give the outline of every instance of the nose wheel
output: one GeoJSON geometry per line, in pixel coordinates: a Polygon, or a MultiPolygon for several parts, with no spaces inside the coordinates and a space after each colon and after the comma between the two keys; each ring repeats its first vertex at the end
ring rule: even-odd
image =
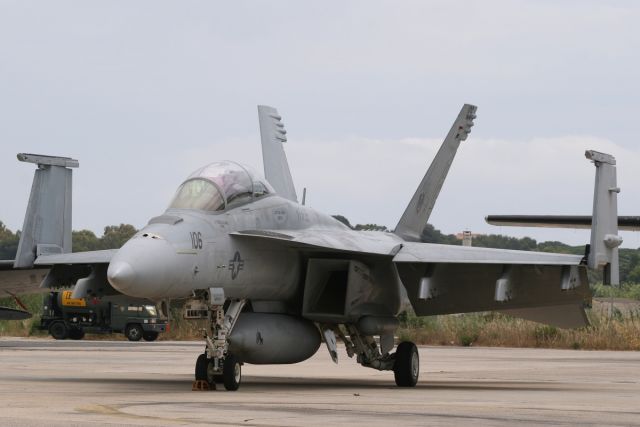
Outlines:
{"type": "Polygon", "coordinates": [[[197,357],[195,368],[195,377],[196,383],[206,382],[209,390],[216,390],[216,384],[222,383],[227,391],[236,391],[240,387],[242,375],[241,373],[242,365],[233,354],[228,354],[222,361],[218,361],[219,366],[221,363],[221,369],[217,367],[215,359],[208,359],[205,352],[197,357]]]}
{"type": "Polygon", "coordinates": [[[245,300],[230,300],[226,311],[224,307],[224,297],[217,298],[212,287],[210,291],[211,298],[206,301],[208,308],[208,317],[209,328],[204,330],[206,345],[205,352],[196,359],[194,390],[215,389],[217,383],[222,383],[227,391],[235,391],[240,387],[242,364],[236,356],[228,351],[229,345],[228,339],[245,304],[245,300]],[[206,387],[201,387],[204,383],[206,387]]]}

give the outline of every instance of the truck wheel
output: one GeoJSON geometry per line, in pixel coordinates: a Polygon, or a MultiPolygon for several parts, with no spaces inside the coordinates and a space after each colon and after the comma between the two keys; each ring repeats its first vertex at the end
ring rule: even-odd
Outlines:
{"type": "Polygon", "coordinates": [[[70,338],[74,340],[79,340],[83,339],[85,334],[83,330],[79,328],[70,328],[68,332],[69,339],[70,338]]]}
{"type": "Polygon", "coordinates": [[[52,337],[57,340],[62,340],[67,338],[68,334],[68,329],[63,321],[56,321],[51,324],[49,328],[49,332],[52,337]]]}
{"type": "Polygon", "coordinates": [[[159,334],[158,332],[150,331],[148,332],[144,332],[143,335],[143,339],[150,342],[154,341],[158,338],[159,334]]]}
{"type": "Polygon", "coordinates": [[[225,358],[223,364],[223,369],[222,378],[225,389],[231,391],[235,391],[239,388],[241,381],[241,364],[236,357],[232,354],[228,354],[225,358]]]}
{"type": "Polygon", "coordinates": [[[129,341],[140,341],[140,340],[143,336],[143,331],[142,327],[138,324],[129,324],[125,330],[125,336],[127,337],[129,341]]]}

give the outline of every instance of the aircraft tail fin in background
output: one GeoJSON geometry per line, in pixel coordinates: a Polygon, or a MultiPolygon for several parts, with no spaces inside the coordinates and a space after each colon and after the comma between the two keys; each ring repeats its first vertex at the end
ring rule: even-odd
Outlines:
{"type": "Polygon", "coordinates": [[[621,190],[617,187],[616,168],[616,162],[613,156],[592,150],[585,151],[585,156],[595,164],[596,168],[590,247],[588,258],[588,266],[593,269],[599,269],[604,268],[603,280],[605,284],[619,285],[618,247],[622,243],[622,239],[618,234],[617,195],[621,190]]]}
{"type": "Polygon", "coordinates": [[[72,189],[72,169],[79,166],[78,160],[69,158],[21,153],[17,155],[19,161],[37,164],[38,168],[35,173],[21,235],[13,268],[32,268],[35,258],[41,254],[60,253],[69,253],[72,249],[71,245],[72,189]]]}
{"type": "Polygon", "coordinates": [[[266,180],[271,184],[279,195],[297,203],[297,197],[295,189],[284,150],[283,143],[287,141],[286,132],[280,116],[275,108],[266,106],[259,105],[258,109],[263,159],[264,172],[266,180]]]}
{"type": "Polygon", "coordinates": [[[465,104],[462,108],[420,184],[395,229],[394,233],[408,241],[419,241],[422,231],[426,225],[459,146],[460,142],[465,140],[470,132],[476,115],[477,106],[465,104]]]}

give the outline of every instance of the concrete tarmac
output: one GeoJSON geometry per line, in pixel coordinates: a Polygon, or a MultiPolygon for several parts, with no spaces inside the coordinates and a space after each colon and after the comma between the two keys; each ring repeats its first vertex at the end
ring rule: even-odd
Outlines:
{"type": "Polygon", "coordinates": [[[149,425],[336,426],[502,426],[525,425],[640,426],[640,353],[533,349],[420,347],[421,366],[420,381],[416,388],[402,389],[395,387],[392,373],[363,368],[341,351],[339,365],[333,365],[324,346],[311,360],[296,365],[244,366],[242,387],[236,392],[226,392],[221,385],[217,391],[191,392],[195,359],[203,349],[202,343],[190,342],[55,341],[46,339],[0,339],[0,426],[149,425]]]}

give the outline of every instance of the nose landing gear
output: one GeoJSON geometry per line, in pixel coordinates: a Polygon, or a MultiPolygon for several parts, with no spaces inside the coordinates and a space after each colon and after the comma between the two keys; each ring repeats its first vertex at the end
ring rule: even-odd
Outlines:
{"type": "Polygon", "coordinates": [[[224,309],[225,299],[223,289],[211,288],[206,296],[208,327],[204,332],[206,344],[205,352],[198,356],[195,367],[195,381],[193,385],[193,390],[216,389],[216,383],[222,383],[226,390],[234,391],[239,388],[241,381],[241,368],[242,364],[236,356],[228,352],[228,339],[245,304],[246,300],[230,300],[227,309],[224,309]],[[208,388],[204,387],[204,383],[208,384],[208,388]]]}

